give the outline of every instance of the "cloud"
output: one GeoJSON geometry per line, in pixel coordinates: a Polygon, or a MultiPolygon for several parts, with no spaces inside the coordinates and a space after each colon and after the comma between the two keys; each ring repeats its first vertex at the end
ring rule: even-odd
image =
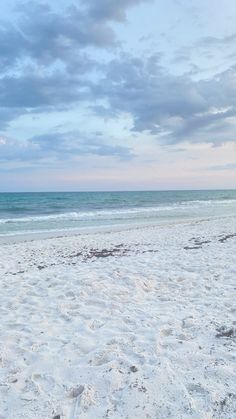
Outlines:
{"type": "Polygon", "coordinates": [[[46,3],[38,2],[20,2],[16,8],[13,23],[0,21],[0,72],[1,76],[0,93],[0,128],[3,132],[8,127],[10,122],[19,116],[36,109],[40,112],[48,111],[53,108],[58,110],[84,100],[94,100],[90,97],[89,80],[90,73],[102,71],[103,66],[89,53],[88,48],[107,49],[115,46],[117,42],[115,33],[111,26],[111,21],[124,20],[129,7],[150,0],[122,0],[118,3],[111,0],[107,1],[101,0],[98,8],[93,1],[85,1],[77,6],[72,4],[62,11],[58,12],[46,3]]]}
{"type": "Polygon", "coordinates": [[[223,37],[217,37],[209,36],[201,38],[196,44],[195,47],[204,48],[214,47],[218,48],[221,47],[225,47],[230,46],[235,44],[236,38],[236,33],[233,33],[233,34],[223,37]]]}
{"type": "Polygon", "coordinates": [[[104,141],[104,139],[101,140],[101,135],[89,135],[78,132],[67,132],[69,133],[55,134],[51,134],[36,136],[30,139],[29,143],[32,147],[36,147],[41,153],[45,154],[52,153],[53,155],[63,159],[67,157],[71,158],[75,156],[89,155],[108,156],[117,157],[122,160],[132,159],[134,156],[130,148],[117,145],[107,145],[104,141]]]}
{"type": "Polygon", "coordinates": [[[0,26],[0,56],[1,72],[10,69],[14,66],[19,66],[28,59],[33,61],[42,66],[48,67],[58,61],[69,67],[77,64],[77,70],[85,72],[95,64],[87,55],[81,52],[86,48],[90,46],[97,48],[105,48],[114,47],[117,43],[116,35],[110,24],[113,21],[124,21],[126,16],[127,8],[150,0],[119,0],[119,2],[112,0],[101,0],[97,2],[85,0],[83,7],[72,4],[65,10],[60,13],[56,11],[46,3],[36,3],[30,2],[20,3],[16,9],[17,16],[15,25],[1,21],[0,26]]]}
{"type": "Polygon", "coordinates": [[[120,1],[114,0],[101,0],[97,1],[91,0],[84,0],[84,2],[89,8],[89,16],[97,20],[107,20],[122,21],[126,20],[126,13],[128,8],[146,2],[150,2],[150,0],[118,0],[120,1]]]}
{"type": "Polygon", "coordinates": [[[21,32],[14,26],[8,23],[1,22],[0,23],[0,62],[1,74],[7,69],[12,67],[10,66],[16,65],[18,57],[22,55],[27,43],[21,32]]]}
{"type": "Polygon", "coordinates": [[[85,94],[87,86],[85,80],[81,81],[76,77],[64,74],[63,72],[56,71],[49,75],[43,76],[30,72],[27,74],[19,76],[7,76],[2,79],[0,86],[0,104],[9,110],[11,108],[33,108],[49,106],[59,106],[62,104],[70,104],[88,97],[88,94],[85,94]]]}
{"type": "Polygon", "coordinates": [[[65,133],[52,133],[43,135],[35,136],[26,140],[22,141],[5,137],[0,137],[0,162],[12,161],[39,162],[45,160],[57,161],[64,160],[72,160],[82,156],[107,156],[116,158],[120,160],[129,160],[135,157],[132,150],[128,147],[117,145],[107,145],[103,137],[102,139],[100,134],[89,135],[78,132],[69,132],[65,133]]]}
{"type": "Polygon", "coordinates": [[[6,143],[6,139],[4,137],[0,137],[0,143],[1,145],[5,145],[6,143]]]}
{"type": "MultiPolygon", "coordinates": [[[[8,128],[10,122],[18,117],[24,113],[27,113],[27,110],[24,109],[22,112],[22,109],[15,107],[8,108],[8,107],[1,106],[1,100],[0,102],[0,129],[3,131],[8,128]]],[[[1,96],[1,92],[0,94],[1,96]]]]}
{"type": "Polygon", "coordinates": [[[217,66],[217,61],[219,68],[223,64],[228,61],[235,62],[236,51],[235,46],[236,36],[236,32],[226,36],[222,37],[210,36],[206,36],[199,39],[192,44],[181,48],[175,52],[175,56],[173,59],[173,64],[184,63],[188,63],[189,66],[193,67],[191,71],[193,70],[195,74],[200,74],[201,72],[209,70],[211,67],[212,72],[216,72],[217,66]],[[193,64],[193,60],[201,62],[202,57],[205,61],[207,59],[208,64],[208,68],[202,69],[195,64],[193,64]],[[220,55],[220,59],[219,61],[215,58],[220,55]],[[213,61],[212,62],[209,68],[209,62],[213,61]]]}
{"type": "MultiPolygon", "coordinates": [[[[12,120],[27,113],[67,109],[84,102],[101,118],[118,118],[125,112],[133,119],[133,131],[140,132],[147,131],[162,144],[174,144],[184,142],[207,142],[216,145],[235,140],[236,124],[236,66],[209,79],[196,81],[191,78],[191,74],[179,76],[172,74],[161,66],[161,54],[137,57],[126,54],[117,55],[105,64],[91,53],[91,49],[107,49],[116,47],[117,39],[111,22],[124,22],[129,8],[150,0],[83,0],[79,5],[67,7],[63,12],[58,12],[48,5],[38,2],[21,3],[17,10],[19,17],[11,24],[0,22],[0,66],[2,74],[0,88],[0,128],[3,132],[12,120]]],[[[113,155],[130,157],[128,150],[106,146],[107,139],[100,148],[89,139],[89,148],[85,143],[77,142],[76,136],[70,139],[80,152],[113,155]]],[[[50,149],[50,153],[66,152],[66,139],[60,134],[55,135],[58,141],[54,144],[54,134],[36,144],[37,137],[27,141],[28,148],[32,148],[31,152],[43,153],[47,138],[57,149],[50,149]]],[[[235,34],[224,39],[202,38],[202,45],[233,42],[235,34]]]]}
{"type": "Polygon", "coordinates": [[[162,142],[171,144],[185,141],[192,142],[208,142],[215,145],[230,141],[235,141],[236,115],[236,66],[207,80],[195,81],[186,76],[176,76],[166,72],[160,65],[158,56],[152,56],[144,60],[125,55],[113,61],[109,64],[106,77],[97,85],[93,89],[93,94],[98,97],[105,97],[108,101],[113,112],[125,112],[131,115],[133,119],[133,130],[139,132],[148,131],[162,142]]]}
{"type": "Polygon", "coordinates": [[[217,171],[236,171],[236,163],[230,163],[222,165],[217,165],[208,167],[208,170],[217,171]]]}

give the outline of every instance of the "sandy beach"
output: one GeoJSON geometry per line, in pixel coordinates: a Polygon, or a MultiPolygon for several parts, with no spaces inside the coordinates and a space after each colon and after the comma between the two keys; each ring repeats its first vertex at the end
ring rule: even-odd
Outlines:
{"type": "Polygon", "coordinates": [[[0,352],[0,418],[13,419],[103,419],[145,419],[187,419],[236,418],[236,309],[235,304],[236,286],[235,282],[236,264],[236,218],[224,218],[161,226],[142,227],[112,232],[100,232],[67,237],[42,239],[1,245],[0,271],[1,283],[0,308],[1,317],[0,352]]]}

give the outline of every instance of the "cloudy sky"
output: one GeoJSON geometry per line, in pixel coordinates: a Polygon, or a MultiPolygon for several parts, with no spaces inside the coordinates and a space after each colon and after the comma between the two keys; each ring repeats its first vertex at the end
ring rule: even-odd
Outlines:
{"type": "Polygon", "coordinates": [[[236,0],[217,0],[94,0],[21,1],[13,0],[1,0],[0,43],[0,191],[79,190],[106,190],[234,188],[236,183],[236,0]]]}

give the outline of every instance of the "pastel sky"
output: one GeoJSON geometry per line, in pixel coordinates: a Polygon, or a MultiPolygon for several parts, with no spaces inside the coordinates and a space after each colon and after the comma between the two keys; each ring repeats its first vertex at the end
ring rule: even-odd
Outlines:
{"type": "Polygon", "coordinates": [[[156,190],[179,189],[236,188],[236,3],[232,0],[96,0],[57,0],[44,2],[39,0],[29,1],[1,0],[0,43],[0,191],[119,190],[156,190]]]}

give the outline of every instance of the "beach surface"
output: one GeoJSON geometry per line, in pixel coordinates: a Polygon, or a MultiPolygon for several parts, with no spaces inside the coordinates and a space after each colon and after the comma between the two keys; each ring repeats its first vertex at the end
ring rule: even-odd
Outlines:
{"type": "Polygon", "coordinates": [[[148,419],[206,419],[217,418],[232,419],[236,417],[236,281],[236,217],[227,217],[160,226],[153,226],[84,234],[67,237],[49,238],[1,245],[0,272],[1,286],[0,303],[1,323],[0,346],[0,418],[13,419],[98,419],[103,418],[148,419]]]}

